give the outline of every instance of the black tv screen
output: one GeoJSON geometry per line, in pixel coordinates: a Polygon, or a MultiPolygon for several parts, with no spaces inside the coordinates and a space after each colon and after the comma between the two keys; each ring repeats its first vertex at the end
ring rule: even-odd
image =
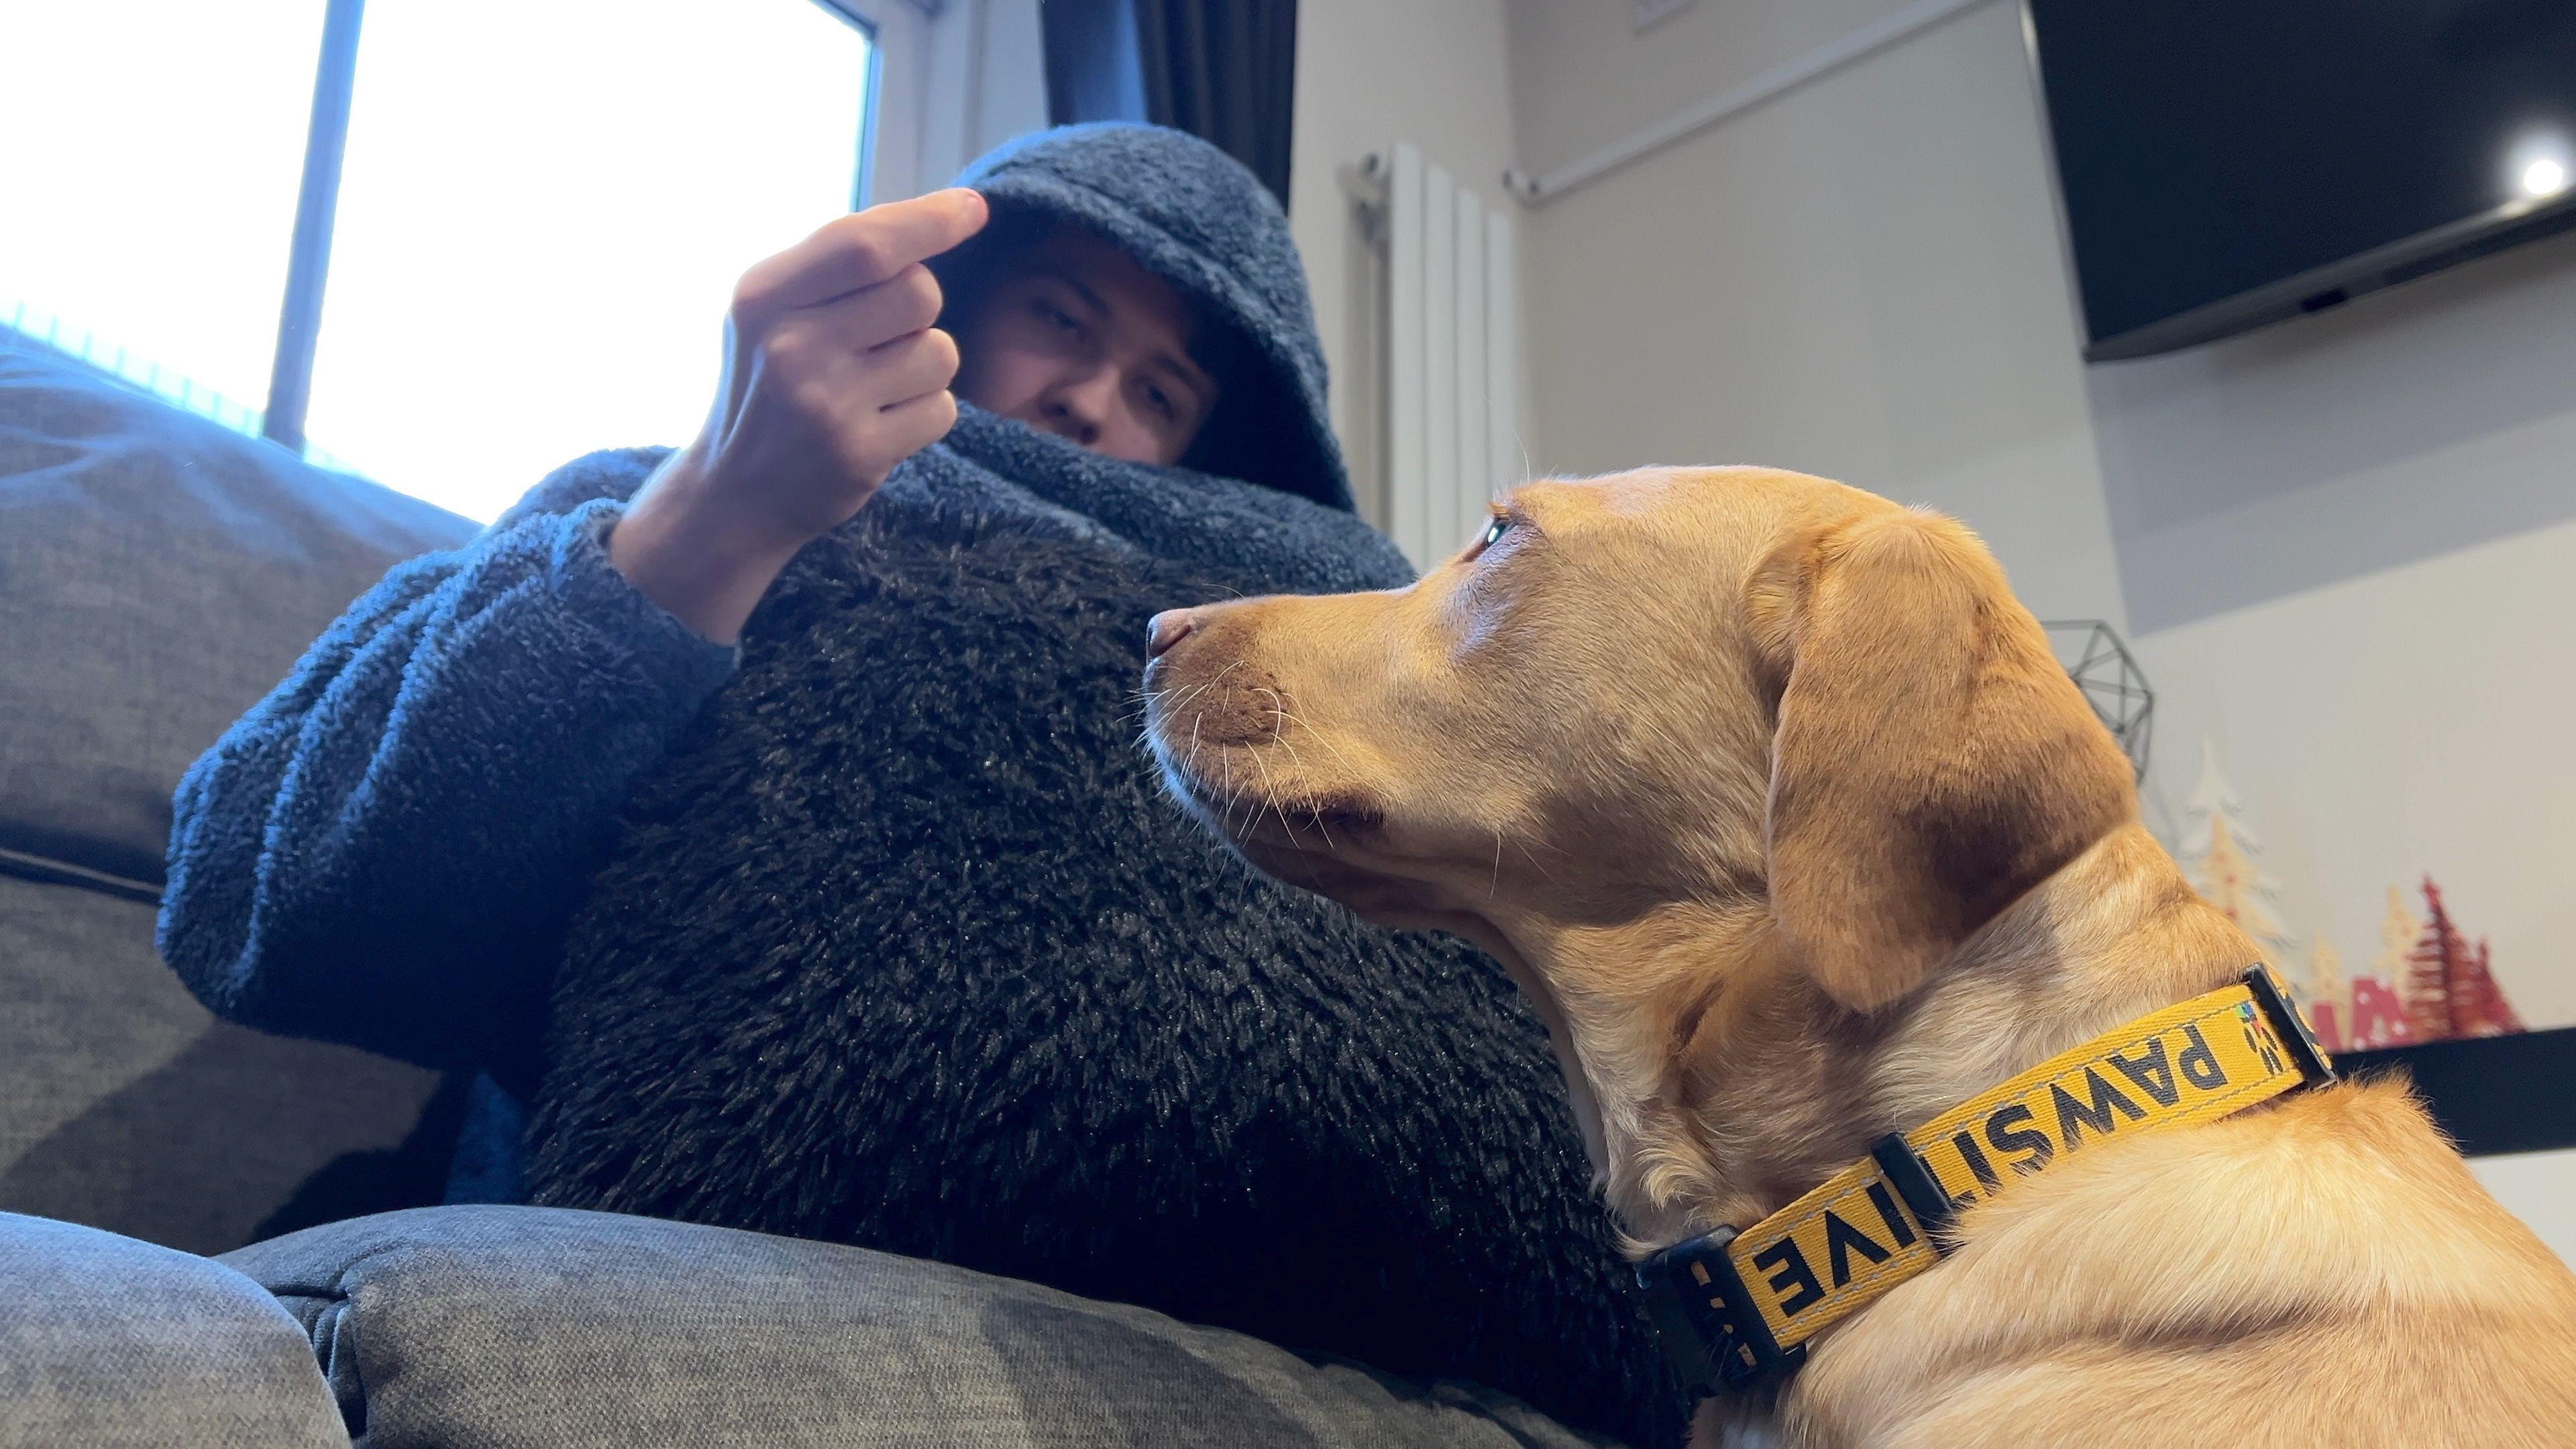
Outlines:
{"type": "Polygon", "coordinates": [[[2576,0],[2028,0],[2029,23],[2092,360],[2166,352],[2309,310],[2576,222],[2576,0]]]}

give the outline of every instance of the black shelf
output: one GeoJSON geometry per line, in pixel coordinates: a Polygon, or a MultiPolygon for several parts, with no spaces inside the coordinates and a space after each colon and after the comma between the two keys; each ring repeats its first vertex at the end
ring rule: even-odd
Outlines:
{"type": "Polygon", "coordinates": [[[2333,1060],[2345,1075],[2364,1076],[2404,1067],[2441,1127],[2469,1157],[2576,1147],[2576,1026],[2538,1031],[2338,1053],[2333,1060]]]}

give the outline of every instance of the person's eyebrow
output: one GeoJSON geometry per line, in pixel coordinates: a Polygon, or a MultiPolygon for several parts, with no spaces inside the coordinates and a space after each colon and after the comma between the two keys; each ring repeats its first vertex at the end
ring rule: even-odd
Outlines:
{"type": "Polygon", "coordinates": [[[1058,282],[1077,294],[1096,315],[1106,315],[1110,310],[1104,298],[1094,289],[1069,272],[1050,265],[1041,265],[1032,269],[1032,275],[1058,282]]]}

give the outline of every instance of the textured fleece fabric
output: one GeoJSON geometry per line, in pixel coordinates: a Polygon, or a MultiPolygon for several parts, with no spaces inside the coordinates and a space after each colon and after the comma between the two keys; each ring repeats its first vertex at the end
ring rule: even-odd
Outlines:
{"type": "Polygon", "coordinates": [[[556,474],[470,546],[403,565],[356,605],[180,785],[161,942],[170,961],[215,1009],[274,1029],[334,1037],[431,1063],[481,1065],[531,1108],[526,1186],[536,1199],[837,1239],[1034,1279],[1416,1374],[1477,1378],[1576,1423],[1656,1439],[1673,1427],[1541,1034],[1493,964],[1449,941],[1375,933],[1330,904],[1257,880],[1160,799],[1133,739],[1147,616],[1228,593],[1393,587],[1410,572],[1392,546],[1355,518],[1323,411],[1322,364],[1284,218],[1250,175],[1202,142],[1143,127],[1053,132],[981,162],[968,177],[996,203],[1100,229],[1253,345],[1246,388],[1291,400],[1298,421],[1229,440],[1241,478],[1120,463],[968,407],[948,439],[905,464],[861,515],[799,556],[731,651],[700,641],[623,583],[601,541],[658,452],[598,453],[556,474]]]}

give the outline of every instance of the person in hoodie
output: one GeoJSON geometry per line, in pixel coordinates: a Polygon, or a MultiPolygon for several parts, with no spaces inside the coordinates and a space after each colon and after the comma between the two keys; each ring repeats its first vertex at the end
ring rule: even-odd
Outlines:
{"type": "Polygon", "coordinates": [[[1453,941],[1387,935],[1239,868],[1159,794],[1131,713],[1151,613],[1225,594],[1400,587],[1412,572],[1358,517],[1325,406],[1325,367],[1285,216],[1247,171],[1202,141],[1158,128],[1111,124],[1046,131],[982,158],[950,190],[845,216],[746,273],[734,295],[715,406],[686,447],[596,453],[558,470],[472,542],[396,567],[189,771],[179,786],[159,944],[168,963],[222,1016],[479,1074],[450,1198],[608,1208],[847,1241],[1040,1280],[1414,1373],[1480,1378],[1582,1424],[1656,1436],[1672,1422],[1540,1033],[1496,967],[1453,941]]]}

